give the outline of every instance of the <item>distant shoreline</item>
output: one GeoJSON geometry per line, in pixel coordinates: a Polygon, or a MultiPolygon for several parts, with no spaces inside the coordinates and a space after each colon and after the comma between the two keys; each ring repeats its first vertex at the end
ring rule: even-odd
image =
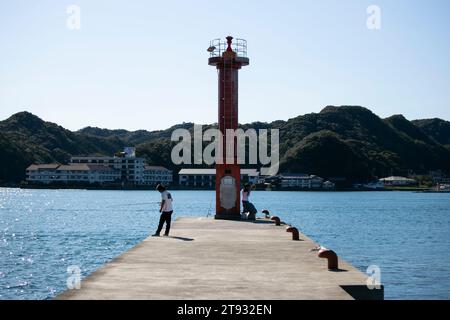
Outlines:
{"type": "MultiPolygon", "coordinates": [[[[154,190],[155,186],[98,186],[62,185],[32,185],[10,184],[0,184],[1,188],[37,189],[58,190],[88,190],[131,191],[145,191],[154,190]]],[[[378,192],[387,191],[398,191],[421,192],[425,192],[430,193],[434,191],[426,187],[387,187],[384,189],[356,188],[317,189],[291,188],[280,188],[260,189],[256,189],[256,191],[281,191],[304,192],[367,192],[374,191],[378,192]]],[[[210,188],[198,188],[174,186],[169,186],[169,190],[204,191],[213,191],[216,189],[210,188]]]]}

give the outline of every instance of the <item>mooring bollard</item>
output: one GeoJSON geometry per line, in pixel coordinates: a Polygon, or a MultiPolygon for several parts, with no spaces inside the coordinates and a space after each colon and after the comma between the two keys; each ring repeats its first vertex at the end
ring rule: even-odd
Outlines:
{"type": "Polygon", "coordinates": [[[288,232],[292,233],[292,240],[299,240],[299,233],[298,229],[292,226],[289,226],[286,230],[286,232],[288,232]]]}
{"type": "Polygon", "coordinates": [[[323,248],[319,250],[318,255],[319,258],[324,258],[328,259],[328,269],[331,270],[338,270],[338,257],[336,253],[332,250],[324,248],[323,248]]]}
{"type": "Polygon", "coordinates": [[[270,217],[270,215],[269,210],[265,209],[263,210],[262,211],[262,212],[265,216],[266,219],[269,219],[270,217]]]}
{"type": "Polygon", "coordinates": [[[280,226],[281,224],[280,218],[276,216],[272,216],[270,219],[270,220],[275,221],[276,226],[280,226]]]}

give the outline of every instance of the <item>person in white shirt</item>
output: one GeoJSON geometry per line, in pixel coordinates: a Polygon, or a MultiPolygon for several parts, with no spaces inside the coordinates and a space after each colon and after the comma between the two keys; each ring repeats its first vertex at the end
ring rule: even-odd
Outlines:
{"type": "Polygon", "coordinates": [[[153,236],[160,236],[160,233],[163,227],[164,223],[166,223],[166,227],[164,236],[168,236],[169,235],[171,220],[171,216],[173,212],[173,206],[172,204],[173,200],[171,195],[163,185],[159,184],[158,184],[156,188],[161,194],[161,199],[162,199],[159,212],[161,213],[158,228],[156,232],[153,236]]]}
{"type": "Polygon", "coordinates": [[[243,188],[241,192],[242,203],[243,207],[243,213],[247,215],[247,219],[250,220],[255,220],[256,218],[257,209],[255,207],[249,200],[250,195],[252,187],[249,183],[246,183],[243,188]]]}

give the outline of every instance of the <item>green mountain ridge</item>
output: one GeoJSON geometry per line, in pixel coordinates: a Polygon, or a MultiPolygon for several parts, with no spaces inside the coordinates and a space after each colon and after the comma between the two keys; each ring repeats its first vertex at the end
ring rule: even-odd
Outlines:
{"type": "MultiPolygon", "coordinates": [[[[446,173],[450,173],[450,122],[436,118],[409,121],[401,115],[394,115],[383,120],[368,109],[358,106],[327,106],[321,112],[302,115],[285,121],[279,120],[270,123],[258,122],[240,125],[244,129],[252,128],[280,129],[280,172],[316,174],[325,178],[346,177],[350,182],[359,181],[368,181],[374,178],[394,174],[405,175],[411,172],[426,173],[430,170],[442,169],[446,173]]],[[[0,161],[0,183],[17,183],[25,178],[25,168],[32,163],[67,162],[72,155],[110,155],[126,146],[136,146],[138,154],[146,158],[149,163],[163,165],[176,171],[181,167],[171,164],[170,155],[174,143],[169,140],[174,129],[181,128],[192,130],[193,123],[185,123],[173,126],[165,130],[151,131],[144,130],[130,131],[123,129],[114,130],[89,127],[73,132],[51,122],[47,122],[28,112],[19,112],[0,122],[0,146],[2,151],[0,161]]],[[[217,125],[213,124],[204,126],[204,130],[217,125]]]]}
{"type": "Polygon", "coordinates": [[[432,119],[413,120],[412,123],[421,129],[424,133],[433,138],[436,142],[446,146],[446,147],[450,148],[450,122],[442,120],[438,118],[432,119]]]}

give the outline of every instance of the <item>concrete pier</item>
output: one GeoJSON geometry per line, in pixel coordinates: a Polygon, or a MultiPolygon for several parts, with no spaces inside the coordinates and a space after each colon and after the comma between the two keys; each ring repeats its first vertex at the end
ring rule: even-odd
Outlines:
{"type": "Polygon", "coordinates": [[[81,282],[81,289],[68,290],[59,295],[55,299],[258,299],[337,299],[342,300],[361,299],[383,299],[383,289],[368,290],[366,286],[367,276],[340,258],[338,271],[328,271],[326,259],[317,258],[317,251],[309,251],[318,245],[300,232],[300,241],[292,241],[292,233],[286,233],[286,225],[278,226],[267,221],[252,222],[217,220],[210,218],[179,218],[173,224],[170,237],[149,237],[134,247],[87,277],[81,282]]]}

